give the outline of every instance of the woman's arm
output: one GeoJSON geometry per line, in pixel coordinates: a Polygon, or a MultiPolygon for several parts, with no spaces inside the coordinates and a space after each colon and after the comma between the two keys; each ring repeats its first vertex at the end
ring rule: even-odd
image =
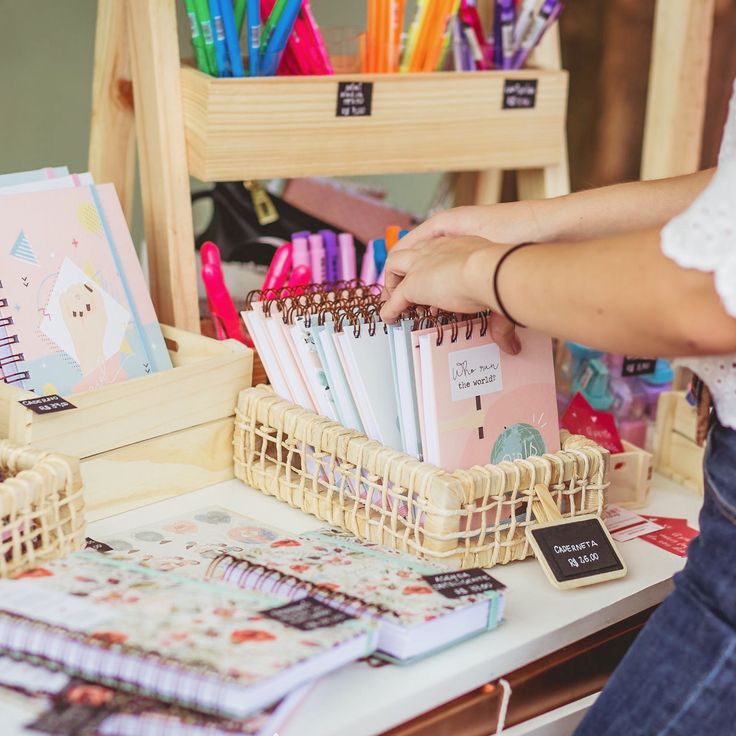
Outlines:
{"type": "Polygon", "coordinates": [[[447,236],[475,235],[497,243],[547,242],[585,240],[635,230],[661,226],[689,206],[711,179],[714,168],[694,174],[668,179],[620,184],[545,200],[531,200],[492,205],[459,207],[442,212],[427,220],[402,239],[397,247],[401,249],[417,247],[429,239],[447,236]]]}
{"type": "MultiPolygon", "coordinates": [[[[661,253],[658,228],[593,240],[561,243],[552,248],[542,245],[530,245],[512,254],[502,265],[498,280],[498,292],[508,313],[518,322],[544,332],[611,352],[671,356],[727,353],[736,351],[736,321],[724,311],[711,274],[680,267],[661,253]]],[[[474,237],[437,239],[420,248],[391,253],[387,262],[386,280],[388,300],[381,312],[383,319],[393,321],[410,304],[424,304],[459,312],[470,312],[485,308],[500,309],[493,296],[493,274],[498,260],[509,248],[474,237]]],[[[513,333],[503,322],[504,335],[493,334],[506,351],[518,352],[513,333]]]]}

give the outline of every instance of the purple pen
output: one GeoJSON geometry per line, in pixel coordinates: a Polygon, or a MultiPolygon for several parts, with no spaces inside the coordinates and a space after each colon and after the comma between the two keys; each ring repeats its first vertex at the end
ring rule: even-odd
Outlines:
{"type": "Polygon", "coordinates": [[[314,283],[325,283],[326,277],[325,250],[322,237],[320,234],[309,235],[310,263],[311,261],[312,279],[314,283]]]}
{"type": "Polygon", "coordinates": [[[543,4],[521,41],[517,52],[514,58],[512,68],[517,69],[521,68],[546,31],[557,19],[562,9],[561,0],[544,0],[543,4]]]}
{"type": "Polygon", "coordinates": [[[304,266],[311,269],[311,264],[309,254],[308,238],[309,234],[300,232],[292,234],[292,263],[294,270],[299,266],[304,266]]]}
{"type": "Polygon", "coordinates": [[[499,18],[501,50],[501,65],[503,69],[509,69],[513,68],[514,56],[514,29],[516,18],[515,4],[514,0],[499,0],[497,7],[500,13],[499,18]]]}
{"type": "Polygon", "coordinates": [[[363,284],[371,284],[375,283],[378,275],[376,271],[376,265],[374,255],[374,245],[372,240],[368,242],[362,262],[360,279],[363,284]]]}
{"type": "Polygon", "coordinates": [[[327,282],[333,283],[337,281],[339,277],[339,257],[337,239],[335,232],[331,230],[325,229],[319,231],[319,235],[322,237],[325,255],[325,270],[327,282]]]}
{"type": "Polygon", "coordinates": [[[339,279],[346,281],[353,281],[356,277],[356,254],[353,235],[349,233],[340,233],[338,237],[339,249],[339,279]]]}

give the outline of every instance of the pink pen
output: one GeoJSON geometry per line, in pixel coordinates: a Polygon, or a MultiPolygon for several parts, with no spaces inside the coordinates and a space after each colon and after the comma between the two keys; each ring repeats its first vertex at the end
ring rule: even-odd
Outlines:
{"type": "Polygon", "coordinates": [[[344,281],[353,281],[356,277],[356,256],[353,235],[349,233],[341,233],[338,235],[339,253],[339,278],[344,281]]]}
{"type": "Polygon", "coordinates": [[[226,287],[222,270],[219,249],[214,243],[208,241],[202,245],[200,252],[202,263],[201,273],[206,292],[209,307],[216,325],[218,337],[225,337],[238,340],[253,348],[253,344],[245,331],[226,287]]]}
{"type": "MultiPolygon", "coordinates": [[[[273,257],[262,286],[263,292],[273,289],[277,289],[283,286],[287,282],[292,265],[292,244],[287,242],[277,248],[273,257]]],[[[271,298],[271,296],[264,294],[265,298],[271,298]]]]}
{"type": "Polygon", "coordinates": [[[318,234],[309,235],[309,243],[310,255],[312,278],[314,283],[324,283],[326,279],[326,274],[325,251],[322,236],[318,234]]]}
{"type": "Polygon", "coordinates": [[[294,268],[287,284],[288,287],[294,287],[303,286],[311,282],[311,269],[307,266],[301,265],[294,268]]]}
{"type": "Polygon", "coordinates": [[[371,284],[375,283],[378,275],[376,271],[376,267],[374,255],[374,245],[372,239],[367,245],[365,253],[363,257],[361,268],[360,279],[363,284],[371,284]]]}
{"type": "Polygon", "coordinates": [[[294,269],[300,266],[305,266],[311,268],[307,235],[303,235],[295,233],[292,237],[292,265],[294,269]]]}

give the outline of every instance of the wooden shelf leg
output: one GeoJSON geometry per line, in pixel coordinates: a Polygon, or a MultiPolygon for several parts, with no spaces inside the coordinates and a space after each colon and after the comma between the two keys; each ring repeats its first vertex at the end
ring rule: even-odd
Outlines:
{"type": "Polygon", "coordinates": [[[714,13],[714,0],[657,0],[654,27],[643,149],[641,179],[651,179],[675,176],[694,172],[699,168],[705,110],[710,50],[714,13]]]}
{"type": "Polygon", "coordinates": [[[561,163],[538,169],[526,169],[517,171],[517,185],[519,199],[531,199],[546,198],[565,195],[570,192],[570,186],[566,138],[562,135],[560,144],[561,148],[561,163]]]}
{"type": "Polygon", "coordinates": [[[128,0],[128,33],[131,61],[145,232],[150,266],[152,296],[159,320],[198,334],[200,329],[197,290],[193,224],[180,83],[180,69],[175,0],[128,0]]]}
{"type": "Polygon", "coordinates": [[[88,167],[97,183],[114,182],[129,226],[132,220],[135,166],[135,131],[132,86],[130,78],[130,63],[127,30],[127,0],[98,0],[96,28],[91,124],[88,167]]]}
{"type": "Polygon", "coordinates": [[[454,206],[492,204],[499,202],[501,198],[501,192],[503,173],[502,169],[490,169],[476,172],[463,172],[459,174],[454,193],[454,206]]]}

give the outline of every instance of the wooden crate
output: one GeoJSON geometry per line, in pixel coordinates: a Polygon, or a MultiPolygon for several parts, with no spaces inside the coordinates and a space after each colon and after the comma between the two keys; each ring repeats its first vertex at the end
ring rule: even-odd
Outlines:
{"type": "Polygon", "coordinates": [[[181,67],[181,89],[190,175],[206,181],[239,180],[245,171],[254,179],[438,170],[471,171],[494,168],[507,169],[541,168],[562,163],[568,81],[567,72],[552,70],[489,71],[471,74],[451,72],[385,75],[365,74],[277,78],[221,79],[208,76],[189,66],[181,67]],[[341,82],[372,83],[372,108],[370,116],[337,116],[338,86],[341,82]],[[504,109],[504,86],[507,80],[537,83],[534,108],[504,109]]]}
{"type": "Polygon", "coordinates": [[[696,443],[697,411],[687,400],[685,392],[681,391],[664,392],[659,398],[655,434],[654,468],[658,472],[702,494],[704,481],[703,472],[704,447],[696,443]]]}
{"type": "Polygon", "coordinates": [[[610,484],[606,496],[606,502],[629,508],[640,508],[646,505],[650,489],[652,474],[652,454],[624,440],[622,440],[625,452],[611,455],[609,475],[610,484]]]}
{"type": "Polygon", "coordinates": [[[68,397],[77,409],[39,416],[17,402],[35,395],[0,382],[0,437],[6,437],[17,444],[60,453],[80,459],[86,494],[88,519],[115,513],[221,481],[232,478],[232,437],[233,419],[238,393],[252,384],[253,352],[236,341],[218,341],[162,325],[174,369],[68,397]]]}

